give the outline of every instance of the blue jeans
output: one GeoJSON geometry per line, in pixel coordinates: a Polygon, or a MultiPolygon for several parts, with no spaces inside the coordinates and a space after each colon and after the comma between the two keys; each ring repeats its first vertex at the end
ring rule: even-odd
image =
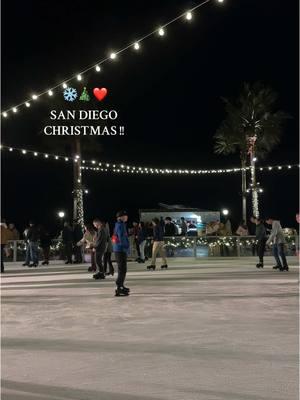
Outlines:
{"type": "Polygon", "coordinates": [[[29,264],[31,260],[34,264],[38,264],[38,243],[36,242],[29,242],[26,251],[26,258],[25,262],[28,264],[29,264]]]}
{"type": "Polygon", "coordinates": [[[278,244],[273,244],[273,249],[272,247],[273,253],[273,255],[276,261],[276,265],[280,267],[287,267],[287,262],[284,250],[284,244],[282,243],[278,244]],[[281,260],[280,259],[281,256],[281,260]],[[280,261],[282,260],[282,262],[280,261]]]}

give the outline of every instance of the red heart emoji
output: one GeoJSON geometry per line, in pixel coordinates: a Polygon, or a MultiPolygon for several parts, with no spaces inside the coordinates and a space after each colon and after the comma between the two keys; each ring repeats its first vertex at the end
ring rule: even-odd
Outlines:
{"type": "Polygon", "coordinates": [[[93,91],[94,96],[98,99],[96,100],[102,101],[106,96],[108,92],[106,88],[100,88],[102,89],[96,88],[94,88],[93,91]]]}

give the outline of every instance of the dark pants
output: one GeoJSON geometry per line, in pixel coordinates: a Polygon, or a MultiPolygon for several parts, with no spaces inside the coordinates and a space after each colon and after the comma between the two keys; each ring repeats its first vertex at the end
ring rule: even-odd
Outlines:
{"type": "Polygon", "coordinates": [[[111,252],[105,252],[104,257],[104,271],[107,273],[108,272],[112,274],[113,272],[114,274],[114,270],[113,265],[111,259],[111,252]],[[107,266],[109,266],[109,271],[107,270],[107,266]]]}
{"type": "Polygon", "coordinates": [[[287,267],[287,262],[284,250],[284,244],[282,243],[278,244],[273,244],[273,249],[272,247],[274,257],[276,261],[276,265],[280,267],[287,267]],[[280,259],[281,256],[281,261],[280,259]],[[282,264],[281,262],[282,259],[282,264]]]}
{"type": "Polygon", "coordinates": [[[127,269],[127,253],[123,252],[115,252],[115,256],[118,267],[118,276],[116,282],[117,287],[123,287],[126,275],[127,269]]]}
{"type": "Polygon", "coordinates": [[[82,247],[75,244],[74,248],[75,262],[76,263],[82,263],[82,247]]]}
{"type": "Polygon", "coordinates": [[[98,272],[101,274],[104,274],[105,270],[104,272],[103,259],[104,251],[102,250],[97,250],[97,248],[95,254],[97,255],[95,256],[96,260],[96,264],[98,268],[98,272]]]}
{"type": "Polygon", "coordinates": [[[266,239],[260,239],[262,240],[258,240],[256,250],[257,248],[257,254],[259,258],[259,261],[262,265],[264,261],[263,260],[265,251],[266,239]]]}
{"type": "Polygon", "coordinates": [[[72,263],[72,249],[73,245],[72,242],[65,242],[64,245],[65,256],[67,260],[67,262],[72,263]]]}
{"type": "Polygon", "coordinates": [[[46,247],[43,247],[43,253],[44,261],[48,261],[47,262],[49,261],[50,250],[50,246],[46,247]]]}
{"type": "Polygon", "coordinates": [[[96,271],[97,268],[96,263],[96,253],[95,251],[91,251],[90,253],[91,257],[91,266],[94,271],[96,271]]]}
{"type": "Polygon", "coordinates": [[[137,239],[135,239],[135,244],[137,252],[138,258],[142,257],[141,256],[139,245],[139,243],[137,239]]]}
{"type": "Polygon", "coordinates": [[[1,244],[1,272],[4,272],[4,261],[3,263],[4,256],[4,252],[5,244],[1,244]]]}

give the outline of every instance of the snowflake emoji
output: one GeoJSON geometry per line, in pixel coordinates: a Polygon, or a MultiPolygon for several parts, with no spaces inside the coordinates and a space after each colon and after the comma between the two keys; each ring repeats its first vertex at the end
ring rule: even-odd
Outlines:
{"type": "Polygon", "coordinates": [[[64,97],[65,100],[68,101],[73,102],[77,97],[77,90],[73,88],[69,88],[65,89],[63,93],[64,97]]]}

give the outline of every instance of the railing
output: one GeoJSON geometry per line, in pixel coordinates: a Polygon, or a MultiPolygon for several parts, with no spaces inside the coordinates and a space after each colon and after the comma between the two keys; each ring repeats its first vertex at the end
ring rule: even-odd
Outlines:
{"type": "MultiPolygon", "coordinates": [[[[165,247],[168,258],[177,257],[192,257],[196,258],[207,257],[233,257],[256,256],[256,241],[254,236],[227,236],[223,237],[219,236],[203,236],[199,237],[179,236],[165,237],[165,247]]],[[[6,247],[4,261],[11,261],[16,262],[25,260],[26,246],[26,241],[20,240],[18,241],[9,241],[6,247]]],[[[50,248],[50,260],[64,260],[64,250],[62,240],[54,239],[50,248]]],[[[298,254],[299,250],[299,236],[286,236],[286,254],[289,256],[294,256],[298,254]]],[[[133,259],[137,258],[137,250],[132,237],[130,237],[130,251],[129,258],[133,259]]],[[[150,258],[152,246],[151,239],[147,239],[145,250],[146,256],[150,258]]],[[[83,253],[83,259],[86,263],[90,261],[89,251],[82,249],[83,253]]],[[[267,247],[265,255],[271,255],[271,249],[267,247]]],[[[42,249],[39,249],[39,260],[43,259],[42,253],[42,249]]]]}

